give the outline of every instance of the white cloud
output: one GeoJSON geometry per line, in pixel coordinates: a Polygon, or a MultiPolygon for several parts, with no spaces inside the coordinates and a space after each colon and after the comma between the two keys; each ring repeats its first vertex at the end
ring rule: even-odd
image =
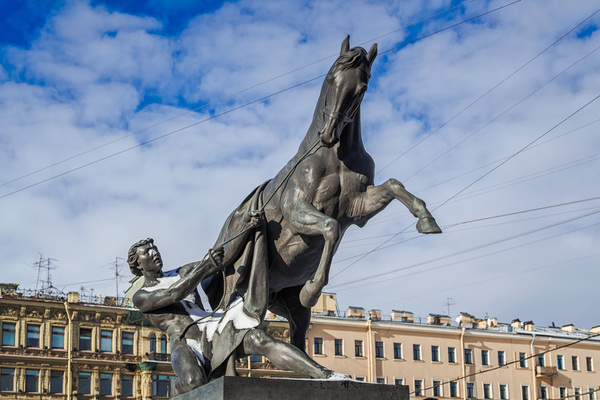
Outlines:
{"type": "MultiPolygon", "coordinates": [[[[325,73],[334,58],[285,74],[336,53],[346,33],[351,35],[351,46],[389,32],[448,7],[445,1],[384,3],[326,1],[307,4],[245,1],[226,5],[212,14],[190,16],[189,26],[178,36],[165,36],[163,22],[151,17],[130,15],[75,0],[49,18],[39,37],[26,48],[5,47],[0,80],[0,184],[136,132],[141,132],[2,187],[0,197],[31,184],[36,186],[0,199],[0,240],[6,273],[4,280],[35,288],[36,271],[27,267],[43,256],[57,259],[52,281],[57,285],[111,278],[110,263],[125,255],[130,244],[145,236],[155,237],[168,266],[175,266],[202,257],[217,236],[222,222],[252,188],[276,174],[295,152],[310,123],[321,81],[312,82],[214,119],[205,119],[325,73]],[[193,112],[186,111],[281,75],[287,75],[222,102],[193,112]],[[91,165],[40,185],[35,183],[87,164],[91,165]],[[163,134],[167,137],[138,146],[163,134]]],[[[596,66],[599,54],[593,54],[467,140],[468,136],[599,45],[597,31],[582,40],[570,35],[407,154],[397,158],[594,11],[592,1],[582,1],[566,9],[560,0],[541,3],[521,2],[479,20],[378,57],[362,112],[364,142],[379,169],[392,163],[375,177],[377,183],[396,176],[435,209],[498,164],[490,164],[518,151],[595,96],[600,83],[596,66]]],[[[592,267],[599,256],[571,262],[598,250],[597,216],[574,219],[598,208],[598,201],[451,227],[441,236],[416,238],[415,221],[401,204],[392,204],[363,229],[351,228],[339,249],[333,275],[357,260],[338,261],[373,250],[392,234],[407,230],[331,281],[331,290],[341,283],[419,264],[377,284],[337,292],[342,309],[349,304],[381,309],[404,308],[422,316],[446,310],[441,304],[450,296],[457,304],[451,311],[495,315],[504,321],[519,317],[541,324],[573,322],[585,328],[598,324],[593,315],[571,315],[581,302],[554,295],[550,304],[538,301],[561,282],[576,288],[584,299],[599,275],[592,267]]],[[[598,118],[595,103],[541,139],[548,142],[523,152],[434,212],[443,226],[496,215],[598,196],[595,125],[561,136],[598,118]]],[[[500,4],[473,1],[461,15],[428,23],[423,32],[431,32],[500,4]]],[[[380,54],[402,42],[409,33],[402,31],[378,39],[380,54]]],[[[114,282],[84,285],[113,295],[114,282]]]]}

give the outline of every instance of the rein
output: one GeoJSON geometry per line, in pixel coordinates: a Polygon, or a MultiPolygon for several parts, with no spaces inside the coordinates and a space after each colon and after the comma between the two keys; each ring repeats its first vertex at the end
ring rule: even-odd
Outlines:
{"type": "MultiPolygon", "coordinates": [[[[253,214],[262,214],[268,203],[272,200],[274,196],[279,190],[289,179],[291,175],[302,161],[307,158],[314,149],[316,151],[323,146],[318,138],[317,142],[309,149],[302,156],[288,172],[283,180],[279,184],[269,197],[263,204],[257,212],[253,212],[253,214]]],[[[208,314],[188,324],[180,335],[179,339],[182,340],[191,327],[212,316],[220,309],[224,302],[226,293],[227,285],[225,271],[221,271],[223,278],[223,293],[220,302],[216,308],[208,314]]],[[[222,247],[251,230],[255,228],[253,226],[242,231],[223,242],[217,247],[222,247]]],[[[208,252],[209,257],[216,267],[217,263],[212,254],[213,249],[211,248],[208,252]]],[[[199,262],[194,268],[200,264],[199,262]]]]}

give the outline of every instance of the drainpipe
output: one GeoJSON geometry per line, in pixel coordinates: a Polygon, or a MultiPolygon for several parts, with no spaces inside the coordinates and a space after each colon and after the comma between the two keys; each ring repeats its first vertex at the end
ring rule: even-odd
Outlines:
{"type": "MultiPolygon", "coordinates": [[[[534,331],[533,333],[532,340],[530,344],[532,365],[532,389],[530,394],[533,399],[536,392],[537,394],[537,388],[536,369],[537,361],[535,357],[532,356],[535,354],[534,349],[534,343],[536,339],[536,335],[534,331]]],[[[534,397],[537,398],[537,396],[534,397]]]]}
{"type": "MultiPolygon", "coordinates": [[[[462,330],[460,339],[460,343],[461,353],[460,355],[462,371],[462,376],[466,376],[466,374],[465,353],[464,338],[466,332],[466,328],[462,326],[462,330]]],[[[467,400],[467,382],[466,380],[464,381],[463,400],[467,400]]]]}
{"type": "Polygon", "coordinates": [[[68,306],[68,302],[64,302],[64,304],[68,320],[67,348],[68,359],[67,368],[67,386],[66,390],[67,400],[72,400],[72,318],[68,306]]]}
{"type": "Polygon", "coordinates": [[[375,357],[373,349],[372,324],[371,318],[367,321],[368,335],[367,334],[368,342],[367,348],[368,354],[368,360],[367,358],[368,366],[367,382],[375,382],[373,376],[375,368],[374,366],[375,362],[375,357]]]}

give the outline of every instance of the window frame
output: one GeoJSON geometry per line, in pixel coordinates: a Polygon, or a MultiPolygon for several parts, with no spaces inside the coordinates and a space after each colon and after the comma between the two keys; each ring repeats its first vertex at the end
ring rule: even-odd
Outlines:
{"type": "Polygon", "coordinates": [[[432,345],[431,348],[431,361],[434,362],[440,362],[440,357],[439,346],[435,345],[432,345]]]}
{"type": "Polygon", "coordinates": [[[28,393],[40,393],[40,371],[35,369],[26,369],[25,372],[25,392],[28,393]],[[30,390],[30,384],[35,386],[35,390],[30,390]]]}
{"type": "Polygon", "coordinates": [[[106,352],[108,353],[113,352],[113,345],[114,331],[112,330],[106,329],[102,329],[100,332],[100,352],[106,352]],[[110,349],[107,350],[107,346],[106,345],[108,342],[110,345],[110,349]],[[108,333],[110,333],[110,338],[108,334],[108,333]]]}
{"type": "Polygon", "coordinates": [[[493,399],[493,391],[492,384],[488,382],[484,382],[482,383],[483,397],[485,399],[493,399]]]}
{"type": "Polygon", "coordinates": [[[313,354],[316,355],[324,355],[323,337],[314,337],[313,342],[313,354]]]}
{"type": "Polygon", "coordinates": [[[123,354],[134,355],[135,343],[134,338],[135,333],[131,331],[127,331],[123,330],[125,331],[121,331],[121,353],[123,354]],[[130,339],[124,337],[130,335],[130,339]],[[125,343],[129,341],[132,343],[128,344],[125,343]]]}
{"type": "Polygon", "coordinates": [[[498,386],[499,391],[498,394],[500,400],[508,400],[510,396],[510,393],[508,389],[508,384],[504,383],[499,383],[498,386]]]}
{"type": "Polygon", "coordinates": [[[15,368],[4,367],[0,367],[0,391],[5,392],[15,392],[15,368]],[[5,383],[10,383],[10,385],[5,386],[5,383]]]}
{"type": "Polygon", "coordinates": [[[361,340],[355,340],[355,357],[361,358],[364,357],[364,350],[363,341],[361,340]]]}
{"type": "Polygon", "coordinates": [[[456,350],[456,348],[454,347],[448,347],[448,363],[453,363],[453,364],[457,363],[456,350]]]}
{"type": "Polygon", "coordinates": [[[41,330],[41,325],[33,323],[26,323],[26,330],[25,343],[27,348],[41,348],[41,342],[40,338],[41,330]],[[32,328],[37,328],[37,332],[35,329],[32,328]],[[31,345],[30,343],[31,340],[31,345]]]}
{"type": "Polygon", "coordinates": [[[577,356],[571,356],[572,362],[572,370],[575,371],[580,371],[579,367],[579,357],[577,356]]]}
{"type": "Polygon", "coordinates": [[[54,394],[63,394],[64,392],[64,378],[65,374],[64,371],[60,370],[51,370],[50,373],[50,378],[49,393],[54,394]],[[60,389],[58,392],[56,389],[56,385],[57,385],[60,384],[60,389]]]}
{"type": "Polygon", "coordinates": [[[129,374],[122,374],[121,377],[121,396],[124,397],[134,397],[134,383],[135,375],[129,374]],[[127,382],[131,384],[130,390],[126,391],[125,388],[124,382],[127,382]],[[132,394],[127,394],[130,393],[132,394]]]}
{"type": "Polygon", "coordinates": [[[51,340],[50,347],[53,349],[65,349],[65,330],[66,332],[65,326],[58,326],[52,325],[51,328],[51,340]],[[63,344],[61,345],[55,344],[55,339],[60,342],[63,344]]]}
{"type": "Polygon", "coordinates": [[[113,396],[113,387],[114,375],[111,373],[100,373],[99,376],[99,395],[102,396],[113,396]]]}
{"type": "Polygon", "coordinates": [[[1,339],[2,346],[7,346],[16,347],[16,340],[17,336],[16,331],[16,323],[12,322],[2,322],[2,341],[1,339]],[[8,343],[12,337],[11,343],[8,343]]]}
{"type": "Polygon", "coordinates": [[[403,354],[402,343],[398,342],[394,342],[393,346],[394,350],[394,359],[397,360],[402,360],[403,358],[403,354]]]}
{"type": "Polygon", "coordinates": [[[91,395],[92,385],[92,372],[80,371],[78,374],[77,390],[77,394],[80,395],[91,395]],[[82,387],[82,382],[86,382],[87,386],[86,387],[82,387]],[[86,389],[85,391],[83,390],[86,389]]]}
{"type": "Polygon", "coordinates": [[[384,357],[385,352],[384,351],[384,345],[383,341],[375,341],[375,358],[383,359],[384,357]]]}
{"type": "Polygon", "coordinates": [[[498,362],[498,366],[505,366],[506,364],[506,356],[505,351],[499,350],[497,353],[498,362]]]}
{"type": "Polygon", "coordinates": [[[472,349],[466,348],[464,350],[464,361],[466,365],[474,365],[473,361],[473,357],[472,353],[473,353],[472,349]]]}
{"type": "Polygon", "coordinates": [[[489,356],[489,350],[482,349],[481,352],[481,357],[482,365],[484,366],[488,366],[490,365],[489,356]]]}
{"type": "Polygon", "coordinates": [[[422,361],[422,357],[421,346],[420,344],[413,344],[413,361],[422,361]]]}
{"type": "Polygon", "coordinates": [[[518,364],[520,368],[527,368],[527,356],[525,352],[519,352],[518,355],[518,359],[519,363],[518,364]]]}
{"type": "Polygon", "coordinates": [[[344,352],[343,339],[334,339],[334,355],[337,356],[343,356],[344,354],[344,352]]]}

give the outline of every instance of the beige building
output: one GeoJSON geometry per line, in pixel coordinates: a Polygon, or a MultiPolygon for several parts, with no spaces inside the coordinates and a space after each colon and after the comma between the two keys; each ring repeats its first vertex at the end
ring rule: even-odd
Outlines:
{"type": "MultiPolygon", "coordinates": [[[[358,307],[350,307],[343,317],[337,315],[335,294],[324,294],[316,307],[307,340],[307,352],[322,365],[364,381],[408,385],[414,397],[497,399],[522,400],[572,398],[576,400],[596,400],[600,381],[596,366],[600,361],[600,338],[590,338],[600,327],[585,332],[570,326],[559,328],[541,328],[529,323],[498,324],[494,319],[480,320],[464,313],[454,322],[444,315],[430,315],[425,323],[416,323],[411,312],[394,310],[388,320],[382,319],[380,310],[365,311],[358,307]]],[[[166,335],[150,326],[138,310],[117,305],[113,297],[87,302],[76,293],[70,293],[66,299],[55,297],[25,297],[15,292],[16,285],[0,284],[0,368],[1,376],[0,399],[74,399],[97,400],[131,398],[146,400],[170,397],[170,381],[173,377],[169,356],[170,348],[166,335]]],[[[265,358],[253,356],[238,362],[238,372],[245,376],[272,377],[299,377],[294,374],[276,369],[265,358]]],[[[265,326],[270,335],[288,341],[289,331],[286,321],[270,314],[265,326]]]]}

